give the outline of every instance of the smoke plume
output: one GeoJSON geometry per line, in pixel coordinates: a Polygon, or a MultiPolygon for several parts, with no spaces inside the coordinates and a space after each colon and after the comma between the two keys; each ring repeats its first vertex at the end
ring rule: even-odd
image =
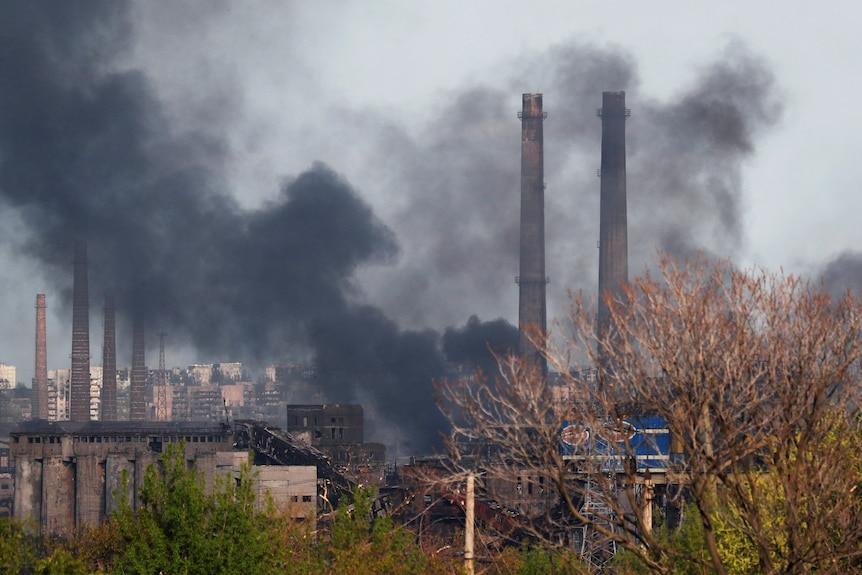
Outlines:
{"type": "Polygon", "coordinates": [[[820,268],[814,271],[815,277],[822,277],[823,287],[836,298],[842,296],[848,289],[858,296],[862,290],[862,253],[851,251],[847,251],[840,254],[820,268]]]}
{"type": "Polygon", "coordinates": [[[327,399],[343,402],[366,398],[422,451],[444,426],[432,402],[432,380],[448,375],[452,362],[493,368],[487,346],[500,350],[514,346],[515,330],[504,318],[485,323],[477,318],[515,315],[518,229],[520,124],[516,116],[521,92],[543,90],[549,116],[545,127],[548,270],[552,278],[549,309],[553,315],[563,308],[565,288],[595,290],[597,273],[599,120],[594,117],[603,90],[625,90],[634,114],[629,122],[630,244],[640,246],[631,259],[636,273],[658,247],[682,255],[698,249],[727,255],[742,245],[740,193],[744,160],[754,153],[757,136],[775,122],[780,111],[770,71],[757,58],[736,45],[668,103],[640,94],[635,59],[622,51],[571,43],[514,63],[512,77],[498,85],[471,85],[445,96],[425,126],[413,131],[371,110],[337,110],[341,140],[364,168],[362,191],[338,171],[338,152],[285,181],[261,206],[242,206],[231,186],[231,148],[221,137],[240,116],[241,100],[228,90],[207,101],[219,110],[175,123],[145,72],[130,65],[136,30],[129,1],[9,3],[0,27],[0,219],[23,222],[26,233],[4,240],[41,263],[69,305],[71,293],[71,240],[88,240],[91,293],[115,293],[118,317],[143,314],[149,326],[195,348],[202,358],[264,363],[305,356],[315,360],[327,399]],[[369,195],[387,197],[385,209],[366,200],[369,195]]]}

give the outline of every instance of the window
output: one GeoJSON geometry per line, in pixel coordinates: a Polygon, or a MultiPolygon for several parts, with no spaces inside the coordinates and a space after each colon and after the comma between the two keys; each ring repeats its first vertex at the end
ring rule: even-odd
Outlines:
{"type": "Polygon", "coordinates": [[[521,477],[517,477],[517,479],[516,490],[519,495],[523,495],[523,486],[521,477]]]}
{"type": "Polygon", "coordinates": [[[310,495],[304,495],[302,496],[302,500],[304,503],[308,503],[312,502],[312,496],[310,495]]]}

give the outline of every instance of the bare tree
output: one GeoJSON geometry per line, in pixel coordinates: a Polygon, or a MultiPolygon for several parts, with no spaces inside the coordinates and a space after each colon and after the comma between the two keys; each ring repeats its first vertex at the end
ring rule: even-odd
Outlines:
{"type": "Polygon", "coordinates": [[[481,469],[488,498],[506,499],[500,492],[524,476],[539,477],[557,493],[557,508],[521,521],[521,529],[546,545],[577,544],[594,567],[618,548],[626,549],[651,573],[671,573],[681,560],[698,572],[731,573],[737,571],[740,552],[763,573],[845,573],[860,569],[862,553],[862,439],[859,412],[862,305],[848,293],[836,302],[817,285],[790,275],[735,269],[728,261],[679,261],[662,255],[654,275],[648,272],[627,286],[620,300],[605,299],[610,311],[610,327],[597,337],[592,305],[575,293],[567,322],[556,339],[534,334],[554,373],[548,378],[512,356],[499,358],[500,375],[440,383],[441,406],[455,429],[449,447],[454,465],[481,469]],[[685,548],[653,528],[655,502],[665,502],[664,511],[685,500],[702,532],[701,547],[685,548]]]}

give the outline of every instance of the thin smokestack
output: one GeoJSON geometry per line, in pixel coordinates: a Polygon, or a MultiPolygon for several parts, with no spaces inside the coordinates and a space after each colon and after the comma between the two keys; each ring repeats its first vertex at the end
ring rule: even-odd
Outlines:
{"type": "Polygon", "coordinates": [[[46,310],[45,294],[36,294],[36,329],[35,352],[35,376],[32,383],[31,408],[31,419],[48,420],[47,375],[46,310]]]}
{"type": "Polygon", "coordinates": [[[155,394],[156,414],[155,420],[159,421],[167,421],[167,376],[165,352],[165,333],[160,333],[159,358],[158,385],[158,390],[155,394]]]}
{"type": "Polygon", "coordinates": [[[133,332],[133,350],[132,364],[130,378],[130,421],[142,421],[146,420],[146,396],[145,389],[146,383],[145,348],[143,320],[137,317],[134,319],[133,332]]]}
{"type": "Polygon", "coordinates": [[[626,196],[626,167],[625,124],[630,112],[625,106],[625,92],[606,92],[602,93],[603,99],[603,107],[597,111],[602,121],[601,166],[600,235],[599,274],[598,334],[601,338],[609,328],[609,309],[604,298],[620,299],[623,294],[623,288],[628,279],[627,217],[626,196]]]}
{"type": "Polygon", "coordinates": [[[90,420],[90,366],[88,280],[87,243],[83,241],[76,241],[74,245],[73,325],[72,333],[70,409],[70,420],[77,422],[85,422],[90,420]]]}
{"type": "Polygon", "coordinates": [[[544,335],[546,331],[546,291],[544,225],[544,173],[543,150],[543,121],[547,114],[542,111],[542,94],[523,94],[522,110],[519,114],[522,124],[520,253],[520,274],[517,279],[519,286],[519,352],[522,358],[538,366],[543,374],[547,373],[547,362],[529,339],[530,330],[537,330],[544,335]]]}
{"type": "Polygon", "coordinates": [[[106,295],[104,305],[104,330],[103,359],[101,421],[116,421],[117,417],[116,342],[115,315],[115,305],[113,295],[106,295]]]}

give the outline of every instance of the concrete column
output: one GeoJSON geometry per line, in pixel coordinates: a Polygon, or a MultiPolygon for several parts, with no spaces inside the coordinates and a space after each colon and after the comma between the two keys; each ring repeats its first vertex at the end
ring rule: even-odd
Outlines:
{"type": "Polygon", "coordinates": [[[37,524],[41,521],[42,511],[42,485],[43,467],[42,460],[23,457],[17,457],[15,461],[15,469],[13,515],[16,520],[27,525],[33,522],[37,524]]]}
{"type": "Polygon", "coordinates": [[[105,510],[105,479],[103,463],[97,455],[78,456],[76,463],[75,497],[76,503],[76,527],[97,526],[104,518],[105,510]]]}
{"type": "Polygon", "coordinates": [[[109,515],[119,509],[119,502],[124,496],[128,505],[134,507],[136,494],[135,490],[136,480],[134,461],[130,461],[126,454],[108,454],[105,464],[105,513],[109,515]],[[123,486],[123,476],[124,472],[127,484],[123,486]]]}
{"type": "Polygon", "coordinates": [[[43,459],[42,490],[42,514],[41,523],[44,535],[70,535],[74,529],[75,511],[75,464],[58,457],[52,457],[43,459]]]}

